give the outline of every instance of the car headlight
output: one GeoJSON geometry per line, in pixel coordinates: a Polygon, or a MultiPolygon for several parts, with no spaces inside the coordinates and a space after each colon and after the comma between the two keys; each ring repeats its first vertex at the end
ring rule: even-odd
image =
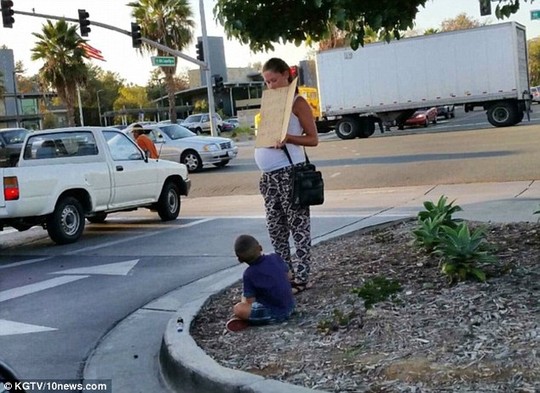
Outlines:
{"type": "Polygon", "coordinates": [[[206,144],[208,145],[204,145],[203,150],[206,151],[216,151],[220,150],[219,146],[216,144],[206,144]]]}

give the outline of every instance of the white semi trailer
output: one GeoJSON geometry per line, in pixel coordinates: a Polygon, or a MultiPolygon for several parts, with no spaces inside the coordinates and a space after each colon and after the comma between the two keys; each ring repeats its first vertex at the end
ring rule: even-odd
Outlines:
{"type": "Polygon", "coordinates": [[[476,28],[421,36],[371,44],[354,51],[347,47],[319,52],[316,59],[320,105],[323,119],[334,119],[338,136],[343,139],[366,138],[373,134],[376,123],[389,122],[402,127],[404,122],[416,109],[447,105],[464,105],[467,109],[481,106],[486,110],[488,121],[495,127],[511,126],[521,122],[530,105],[526,31],[524,26],[513,21],[476,28]]]}

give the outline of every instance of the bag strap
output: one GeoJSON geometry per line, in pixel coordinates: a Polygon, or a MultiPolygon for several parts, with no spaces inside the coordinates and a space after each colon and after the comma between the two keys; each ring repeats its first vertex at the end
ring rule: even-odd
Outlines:
{"type": "MultiPolygon", "coordinates": [[[[291,165],[294,165],[291,158],[290,154],[288,151],[286,144],[282,148],[286,155],[291,165]]],[[[304,155],[305,155],[305,159],[307,164],[310,164],[310,161],[306,152],[305,147],[303,147],[304,155]]]]}

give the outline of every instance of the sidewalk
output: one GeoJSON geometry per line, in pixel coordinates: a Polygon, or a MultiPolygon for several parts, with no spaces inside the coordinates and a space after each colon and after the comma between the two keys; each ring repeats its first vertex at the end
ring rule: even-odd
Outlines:
{"type": "MultiPolygon", "coordinates": [[[[84,379],[99,379],[99,368],[117,367],[123,372],[113,379],[115,387],[137,386],[137,391],[169,391],[164,386],[157,390],[156,382],[140,381],[141,377],[135,378],[125,368],[130,366],[118,361],[118,353],[130,349],[142,341],[147,341],[146,346],[154,345],[154,352],[160,340],[159,361],[161,372],[167,383],[175,392],[247,392],[258,393],[281,392],[316,392],[311,389],[290,385],[251,374],[222,367],[199,348],[189,333],[190,324],[208,297],[240,280],[244,267],[239,265],[204,278],[181,288],[147,305],[119,324],[95,351],[85,370],[84,379]],[[152,326],[155,334],[142,340],[141,326],[152,326]],[[177,318],[182,318],[184,323],[183,330],[178,330],[177,318]],[[164,334],[158,328],[165,325],[164,318],[168,319],[164,334]]],[[[406,217],[413,217],[423,208],[422,203],[428,200],[436,202],[442,194],[464,209],[455,218],[489,222],[536,222],[540,217],[532,213],[540,208],[540,181],[518,181],[503,183],[486,183],[349,190],[327,190],[325,205],[312,208],[314,220],[318,217],[348,218],[348,224],[323,236],[315,236],[312,242],[317,243],[345,233],[406,217]]],[[[241,216],[265,216],[259,202],[260,195],[246,196],[201,198],[184,201],[183,215],[241,216]]],[[[156,365],[150,361],[154,359],[146,359],[147,367],[155,369],[156,365]]],[[[118,391],[135,391],[123,388],[118,391]]]]}
{"type": "MultiPolygon", "coordinates": [[[[456,198],[456,203],[463,208],[463,212],[455,217],[488,222],[503,222],[536,221],[539,217],[532,214],[540,207],[540,183],[533,181],[518,182],[427,186],[379,189],[334,191],[327,191],[326,207],[313,208],[313,216],[355,210],[363,210],[367,207],[379,207],[379,213],[370,217],[415,216],[422,207],[422,202],[428,200],[437,201],[441,195],[446,195],[450,201],[456,198]]],[[[163,372],[168,382],[180,392],[296,392],[312,392],[312,390],[286,384],[244,372],[224,368],[204,353],[196,344],[189,334],[189,325],[208,297],[240,279],[243,268],[238,267],[192,284],[194,288],[205,288],[204,294],[199,292],[200,296],[180,307],[175,317],[170,320],[163,338],[160,357],[163,372]],[[185,327],[183,331],[177,332],[176,316],[183,317],[185,327]]],[[[236,202],[244,206],[246,201],[236,197],[227,199],[226,203],[212,203],[211,206],[226,206],[232,211],[231,204],[236,202]]],[[[353,227],[348,227],[347,232],[371,226],[370,220],[365,220],[353,227]]],[[[189,288],[183,288],[178,292],[185,291],[189,288]]],[[[318,242],[326,239],[317,239],[318,242]]]]}

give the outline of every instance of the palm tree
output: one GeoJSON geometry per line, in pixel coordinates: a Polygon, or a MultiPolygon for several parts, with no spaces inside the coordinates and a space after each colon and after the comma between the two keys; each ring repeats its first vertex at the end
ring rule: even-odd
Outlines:
{"type": "MultiPolygon", "coordinates": [[[[141,27],[142,36],[170,48],[180,51],[186,47],[192,40],[193,36],[192,31],[195,24],[192,18],[192,12],[188,0],[138,0],[127,5],[133,8],[132,13],[136,20],[141,27]]],[[[176,65],[168,67],[160,67],[164,75],[169,104],[169,116],[172,123],[175,123],[177,118],[175,107],[175,83],[174,76],[176,72],[176,65]]],[[[142,42],[141,51],[153,53],[157,50],[142,42]]],[[[169,55],[169,54],[161,50],[157,49],[158,56],[169,55]]]]}
{"type": "Polygon", "coordinates": [[[78,34],[76,25],[70,25],[63,19],[54,24],[49,20],[43,25],[42,33],[31,33],[40,40],[36,44],[32,51],[31,60],[43,60],[44,64],[39,71],[39,75],[44,85],[53,88],[66,106],[67,112],[67,121],[69,126],[75,126],[75,106],[77,86],[85,83],[87,78],[88,70],[84,62],[85,54],[80,45],[85,42],[78,34]]]}

